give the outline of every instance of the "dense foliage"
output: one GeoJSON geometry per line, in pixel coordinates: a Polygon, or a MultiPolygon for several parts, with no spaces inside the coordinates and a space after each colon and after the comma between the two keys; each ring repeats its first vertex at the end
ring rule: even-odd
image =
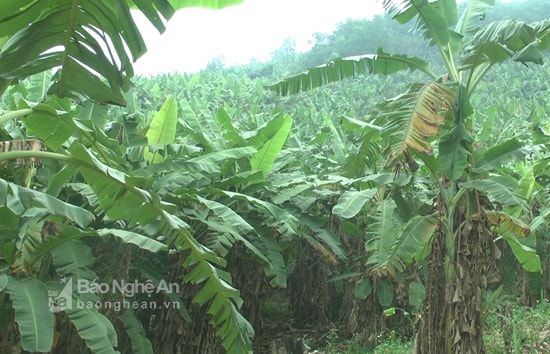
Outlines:
{"type": "MultiPolygon", "coordinates": [[[[81,28],[95,28],[90,18],[103,23],[91,2],[75,9],[68,3],[46,13],[18,6],[1,5],[0,34],[11,35],[0,53],[0,77],[6,88],[0,102],[0,249],[0,351],[166,353],[251,352],[254,343],[256,353],[270,351],[262,339],[275,331],[297,339],[305,333],[280,328],[280,322],[302,329],[314,327],[373,346],[392,329],[409,339],[419,330],[423,305],[433,288],[430,279],[438,235],[447,235],[447,250],[459,244],[459,259],[478,250],[462,248],[459,239],[475,228],[488,237],[482,256],[487,258],[476,304],[481,314],[506,314],[505,298],[530,306],[550,297],[549,226],[550,138],[547,95],[550,72],[546,62],[548,22],[538,22],[549,4],[535,0],[499,5],[491,12],[488,0],[459,4],[458,14],[470,11],[494,32],[508,31],[507,49],[526,52],[492,56],[495,44],[475,60],[475,35],[463,48],[462,66],[442,76],[453,55],[440,62],[437,46],[426,46],[423,36],[439,42],[422,22],[401,26],[388,15],[342,23],[333,34],[317,34],[310,52],[296,53],[290,39],[273,54],[273,61],[226,69],[214,63],[195,75],[161,75],[151,78],[133,78],[133,89],[124,93],[131,75],[129,54],[139,42],[137,31],[125,32],[116,59],[100,67],[87,53],[105,50],[81,28]],[[373,70],[353,71],[311,91],[283,98],[265,88],[273,84],[282,92],[294,91],[287,76],[332,60],[335,64],[366,52],[377,55],[351,59],[371,63],[373,70]],[[39,25],[64,20],[68,10],[82,12],[71,32],[76,40],[51,57],[25,44],[39,28],[16,26],[9,20],[25,14],[39,25]],[[111,284],[115,281],[151,285],[156,291],[80,292],[79,282],[111,284]],[[482,79],[460,86],[458,74],[481,63],[482,79]],[[376,66],[384,60],[406,62],[405,66],[376,66]],[[497,27],[488,23],[510,18],[519,21],[497,27]],[[44,69],[61,66],[54,76],[44,69]],[[504,61],[514,54],[521,63],[504,61]],[[457,105],[468,115],[456,116],[457,105]],[[467,94],[468,104],[456,99],[467,94]],[[416,114],[421,105],[433,105],[416,114]],[[124,307],[124,300],[138,305],[124,307]],[[13,61],[15,54],[26,60],[13,61]]],[[[193,1],[134,1],[154,22],[193,1]]],[[[425,10],[418,1],[383,1],[389,13],[409,19],[425,10]]],[[[447,254],[441,286],[453,281],[454,274],[470,274],[462,262],[453,263],[447,254]]],[[[100,2],[115,19],[127,10],[100,2]]],[[[54,46],[62,29],[57,27],[42,46],[54,46]]],[[[453,305],[467,302],[462,292],[450,295],[453,305]]],[[[121,22],[105,33],[112,34],[133,24],[121,22]]],[[[202,6],[219,7],[233,2],[203,1],[202,6]]]]}

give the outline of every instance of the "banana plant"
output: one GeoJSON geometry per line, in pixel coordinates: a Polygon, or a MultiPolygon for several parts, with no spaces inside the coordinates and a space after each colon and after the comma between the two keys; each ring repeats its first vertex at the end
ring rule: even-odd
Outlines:
{"type": "MultiPolygon", "coordinates": [[[[98,120],[91,112],[89,119],[75,119],[74,107],[66,97],[81,101],[88,98],[98,103],[127,104],[123,94],[129,87],[133,75],[132,63],[146,51],[145,45],[130,13],[130,8],[138,8],[161,33],[164,29],[163,19],[168,20],[176,9],[192,6],[219,8],[239,3],[241,1],[159,1],[84,2],[64,2],[46,3],[28,0],[24,5],[8,2],[1,5],[0,28],[0,93],[4,93],[10,84],[31,75],[57,69],[48,88],[42,92],[38,103],[18,102],[23,106],[0,117],[1,125],[23,116],[24,129],[40,138],[49,151],[22,150],[3,151],[0,159],[3,164],[26,159],[56,162],[63,167],[53,177],[43,193],[7,182],[2,187],[2,207],[13,220],[3,220],[3,227],[12,231],[13,239],[3,239],[2,305],[7,307],[9,294],[21,332],[23,349],[31,351],[48,351],[52,349],[52,313],[47,314],[44,272],[49,258],[53,256],[53,264],[66,269],[69,261],[73,262],[72,269],[80,269],[90,264],[74,265],[86,252],[84,248],[71,252],[82,255],[70,260],[57,261],[63,245],[78,245],[71,241],[87,236],[113,235],[151,251],[167,250],[167,244],[182,252],[191,252],[184,263],[190,272],[186,278],[187,283],[208,285],[195,298],[201,305],[209,301],[213,324],[220,327],[218,333],[224,340],[223,344],[229,352],[248,352],[251,348],[249,338],[253,332],[251,326],[238,312],[241,301],[237,290],[230,286],[230,279],[220,268],[225,265],[224,260],[194,239],[187,223],[174,213],[174,207],[147,191],[151,181],[146,178],[130,176],[132,169],[116,139],[109,138],[96,124],[98,120]],[[92,210],[58,200],[57,195],[67,185],[88,203],[92,210]],[[98,231],[90,225],[91,221],[125,227],[133,231],[108,228],[98,231]],[[163,244],[150,238],[159,233],[168,241],[163,244]],[[36,324],[43,321],[46,325],[38,332],[36,324]],[[88,184],[69,183],[76,178],[88,184]],[[52,224],[55,236],[47,238],[52,224]],[[43,219],[50,214],[56,220],[43,219]],[[147,226],[154,221],[153,229],[147,226]]],[[[109,321],[96,311],[68,314],[77,330],[92,351],[114,352],[117,345],[116,335],[109,321]],[[90,321],[103,324],[90,332],[90,321]]],[[[146,161],[156,164],[163,162],[154,147],[171,139],[155,125],[147,135],[150,146],[146,161]]],[[[217,171],[208,160],[192,164],[194,170],[217,171]]],[[[174,108],[168,108],[153,121],[161,124],[169,116],[173,117],[174,108]]],[[[135,318],[127,314],[125,323],[134,323],[129,327],[136,328],[135,318]]],[[[58,275],[74,274],[58,267],[58,275]]],[[[139,330],[130,333],[140,334],[139,330]]]]}
{"type": "MultiPolygon", "coordinates": [[[[483,352],[483,318],[481,302],[487,285],[483,274],[489,267],[494,227],[517,230],[526,230],[504,210],[495,215],[494,206],[525,207],[525,200],[516,193],[518,181],[510,176],[495,174],[497,168],[520,157],[522,145],[517,141],[502,142],[493,148],[479,148],[475,140],[472,117],[475,110],[471,103],[476,89],[486,73],[497,64],[509,60],[525,64],[542,64],[542,51],[548,49],[549,20],[530,24],[513,20],[500,20],[483,25],[484,13],[494,4],[494,0],[470,0],[459,18],[455,0],[424,1],[420,0],[382,0],[386,12],[402,25],[415,20],[415,32],[438,50],[446,72],[434,72],[427,61],[402,54],[390,54],[379,48],[378,53],[337,59],[274,84],[268,87],[282,95],[294,94],[333,82],[363,74],[389,75],[402,71],[415,71],[425,74],[426,81],[411,83],[406,93],[382,102],[371,117],[370,126],[365,128],[365,138],[358,154],[377,150],[378,144],[385,159],[382,167],[395,172],[396,176],[403,172],[429,176],[439,193],[435,197],[434,223],[429,223],[434,235],[428,239],[431,247],[425,305],[422,315],[416,349],[418,353],[446,353],[483,352]],[[378,140],[371,126],[381,126],[378,140]]],[[[419,227],[427,221],[411,218],[400,232],[394,231],[378,235],[381,244],[392,244],[385,247],[377,247],[377,257],[371,259],[379,270],[390,272],[401,269],[400,262],[410,261],[416,245],[427,240],[425,227],[419,227]],[[402,237],[404,230],[416,231],[416,238],[402,237]]],[[[362,170],[369,173],[377,168],[371,165],[362,170]]],[[[366,156],[356,161],[369,163],[366,156]]],[[[519,231],[517,237],[526,236],[519,231]]],[[[517,241],[512,236],[511,245],[517,241]]]]}
{"type": "MultiPolygon", "coordinates": [[[[145,134],[150,144],[145,149],[137,170],[125,157],[124,147],[117,139],[109,137],[89,119],[76,118],[75,106],[69,100],[51,96],[41,104],[30,104],[23,122],[28,134],[32,133],[43,142],[38,149],[7,149],[1,153],[0,160],[4,164],[19,160],[21,164],[58,162],[59,171],[50,171],[50,178],[42,185],[33,185],[33,189],[2,180],[1,197],[3,235],[2,242],[2,309],[8,312],[10,299],[21,334],[23,349],[31,351],[50,351],[53,345],[53,315],[48,304],[49,294],[47,288],[49,269],[55,270],[58,276],[92,280],[96,277],[87,269],[96,262],[87,244],[80,243],[81,239],[114,237],[124,244],[132,244],[146,251],[155,253],[173,251],[188,254],[182,262],[189,271],[184,281],[189,284],[198,284],[202,290],[195,297],[196,302],[208,305],[213,325],[221,328],[218,332],[228,352],[247,352],[251,350],[250,338],[253,333],[252,326],[237,312],[242,303],[238,290],[232,287],[229,275],[222,269],[226,264],[222,256],[197,241],[188,222],[191,215],[178,211],[173,203],[180,199],[203,205],[218,217],[208,225],[210,229],[234,230],[234,237],[245,241],[268,265],[270,260],[241,236],[254,229],[237,214],[221,203],[198,196],[196,190],[179,194],[169,202],[162,200],[167,194],[156,190],[158,184],[153,183],[154,176],[176,170],[179,175],[184,171],[191,175],[218,175],[220,161],[250,157],[257,150],[244,148],[194,160],[181,153],[177,157],[165,152],[167,162],[160,158],[160,152],[175,144],[175,135],[162,128],[178,122],[173,100],[168,98],[165,105],[155,116],[145,134]],[[37,328],[37,323],[42,323],[44,328],[37,328]],[[53,138],[52,129],[57,133],[53,138]],[[63,257],[70,254],[72,258],[63,257]]],[[[110,319],[95,309],[78,309],[65,311],[92,352],[116,352],[117,336],[110,319]],[[90,330],[90,321],[102,323],[102,329],[90,330]]],[[[131,331],[132,344],[147,341],[146,337],[136,337],[141,331],[131,331]]],[[[136,316],[125,312],[124,323],[136,323],[136,316]]],[[[72,301],[97,301],[92,298],[81,299],[73,296],[72,301]]],[[[122,266],[115,261],[113,270],[122,266]]],[[[27,101],[21,100],[21,104],[29,105],[27,101]]],[[[255,200],[262,207],[262,200],[255,200]]],[[[182,317],[187,312],[182,308],[182,317]]]]}
{"type": "MultiPolygon", "coordinates": [[[[195,284],[198,292],[192,295],[194,302],[205,306],[211,317],[198,319],[223,330],[218,331],[227,352],[249,352],[252,328],[237,310],[243,304],[240,294],[232,285],[232,277],[224,270],[228,267],[225,258],[236,243],[241,244],[263,268],[273,286],[286,287],[288,269],[276,236],[288,241],[299,235],[325,256],[333,260],[346,258],[340,243],[315,220],[301,221],[286,205],[268,201],[272,196],[267,176],[284,175],[290,154],[280,155],[291,131],[293,120],[287,115],[277,115],[248,132],[242,132],[223,108],[212,116],[198,101],[190,102],[169,97],[157,112],[145,115],[136,111],[136,100],[127,95],[133,119],[113,118],[111,123],[99,118],[99,114],[110,116],[100,105],[87,102],[77,106],[69,99],[50,96],[39,104],[19,98],[14,107],[19,109],[18,115],[27,114],[18,122],[27,135],[32,134],[40,143],[35,150],[14,149],[2,153],[2,162],[39,160],[41,164],[34,178],[34,194],[13,183],[3,189],[9,198],[5,205],[10,208],[19,198],[35,200],[36,207],[43,209],[35,219],[27,221],[24,216],[30,206],[13,208],[18,216],[9,220],[26,220],[15,224],[8,220],[3,222],[13,234],[19,234],[33,225],[33,232],[21,244],[11,237],[4,239],[10,273],[4,294],[14,301],[24,290],[16,280],[38,279],[42,290],[52,285],[41,265],[52,256],[51,267],[59,277],[75,277],[79,279],[108,279],[121,274],[91,273],[100,260],[89,256],[90,251],[109,246],[87,240],[114,238],[122,245],[111,248],[124,250],[130,244],[156,254],[153,258],[130,252],[110,261],[113,269],[139,269],[139,278],[159,283],[161,276],[155,266],[167,273],[176,273],[182,264],[186,272],[179,279],[186,284],[195,284]],[[41,229],[56,231],[45,239],[41,238],[41,229]],[[65,252],[74,256],[70,259],[60,258],[65,252]],[[167,264],[157,263],[166,258],[167,264]],[[40,218],[51,214],[45,221],[40,218]]],[[[150,332],[138,328],[143,311],[127,312],[114,319],[99,312],[90,310],[73,313],[65,311],[91,351],[112,351],[117,345],[121,329],[129,336],[133,347],[146,342],[145,348],[160,344],[147,338],[150,332]],[[87,331],[87,321],[102,322],[102,332],[87,331]],[[125,324],[123,329],[116,326],[121,321],[125,324]]],[[[30,316],[20,311],[26,304],[14,304],[17,323],[23,318],[30,325],[21,329],[25,335],[24,348],[32,348],[38,334],[30,335],[26,331],[39,316],[30,316]]],[[[167,293],[169,299],[183,304],[179,315],[183,322],[192,318],[186,309],[190,304],[167,293]]],[[[40,332],[40,351],[52,346],[49,327],[40,332]]],[[[44,303],[44,291],[40,291],[32,301],[44,303]]],[[[73,301],[85,301],[77,296],[73,301]]]]}
{"type": "Polygon", "coordinates": [[[48,89],[48,94],[55,94],[60,97],[70,97],[79,99],[90,98],[97,102],[125,105],[125,99],[122,93],[130,88],[130,79],[134,76],[132,63],[146,52],[146,46],[133,18],[130,9],[136,9],[143,13],[159,32],[165,32],[165,21],[170,19],[177,9],[195,6],[216,9],[240,3],[240,0],[210,0],[196,1],[174,0],[118,1],[114,3],[107,1],[90,2],[86,1],[43,1],[32,0],[23,2],[11,1],[3,2],[0,6],[0,93],[4,92],[10,82],[53,69],[57,70],[48,89]]]}

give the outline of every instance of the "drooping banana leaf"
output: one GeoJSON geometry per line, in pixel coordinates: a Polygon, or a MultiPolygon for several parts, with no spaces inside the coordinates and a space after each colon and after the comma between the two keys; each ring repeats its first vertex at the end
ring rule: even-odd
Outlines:
{"type": "Polygon", "coordinates": [[[550,47],[550,19],[546,19],[546,20],[539,21],[532,24],[531,25],[535,30],[537,34],[537,37],[539,41],[539,48],[542,50],[548,50],[550,47]]]}
{"type": "Polygon", "coordinates": [[[363,300],[368,298],[372,292],[372,282],[370,277],[366,276],[365,276],[359,280],[355,283],[354,292],[354,296],[359,299],[363,300]]]}
{"type": "Polygon", "coordinates": [[[153,354],[153,350],[152,345],[150,341],[145,334],[145,330],[141,321],[137,317],[134,311],[130,308],[125,308],[121,313],[119,317],[123,323],[131,343],[132,347],[133,353],[138,354],[153,354]]]}
{"type": "Polygon", "coordinates": [[[375,205],[376,207],[373,212],[369,214],[370,225],[367,232],[368,237],[366,245],[367,252],[371,253],[368,260],[369,265],[375,268],[381,267],[387,263],[386,258],[392,247],[395,237],[399,231],[400,223],[395,213],[396,205],[392,199],[388,199],[379,202],[375,205]]]}
{"type": "Polygon", "coordinates": [[[413,309],[415,314],[420,314],[422,309],[423,304],[426,293],[425,287],[422,282],[418,281],[414,281],[409,284],[409,303],[413,309]]]}
{"type": "Polygon", "coordinates": [[[393,301],[394,295],[394,289],[393,285],[388,278],[382,278],[378,283],[376,291],[377,298],[380,304],[384,307],[390,306],[393,301]]]}
{"type": "Polygon", "coordinates": [[[107,1],[46,1],[28,1],[26,6],[11,6],[4,1],[0,7],[0,35],[12,35],[0,52],[0,77],[7,79],[18,79],[57,67],[61,67],[54,78],[54,82],[48,93],[77,98],[89,97],[100,102],[123,104],[122,90],[129,89],[129,78],[133,75],[131,63],[145,52],[145,45],[125,3],[119,1],[117,6],[107,1]]]}
{"type": "Polygon", "coordinates": [[[62,216],[82,227],[86,227],[94,218],[93,214],[87,210],[82,208],[62,201],[48,194],[31,189],[22,187],[12,183],[0,179],[0,206],[6,205],[17,214],[21,215],[27,210],[31,208],[43,208],[52,214],[62,216]]]}
{"type": "Polygon", "coordinates": [[[486,216],[489,223],[494,226],[518,236],[527,237],[531,231],[528,225],[519,219],[505,212],[491,210],[486,212],[486,216]]]}
{"type": "Polygon", "coordinates": [[[115,354],[118,341],[115,329],[109,319],[99,312],[95,306],[89,306],[99,299],[95,297],[86,297],[86,295],[96,295],[94,294],[78,294],[78,297],[72,302],[85,304],[88,306],[79,306],[73,305],[71,309],[66,309],[65,311],[79,334],[84,340],[88,348],[95,353],[110,353],[115,354]]]}
{"type": "Polygon", "coordinates": [[[320,241],[329,248],[328,250],[331,254],[330,258],[333,259],[334,257],[339,260],[346,260],[347,256],[340,239],[337,234],[331,231],[324,227],[324,223],[322,218],[317,218],[306,215],[300,215],[300,221],[304,223],[313,233],[315,238],[320,241]]]}
{"type": "MultiPolygon", "coordinates": [[[[93,191],[100,205],[111,218],[127,220],[130,225],[138,225],[145,226],[155,219],[158,221],[158,233],[164,235],[167,239],[166,243],[178,250],[187,254],[183,264],[189,271],[184,281],[201,286],[200,290],[194,301],[202,305],[211,300],[208,306],[208,313],[213,316],[211,322],[217,329],[217,335],[222,338],[222,343],[227,352],[247,352],[251,350],[250,338],[254,333],[250,324],[237,310],[242,304],[242,300],[238,291],[230,285],[231,280],[229,275],[220,268],[226,265],[225,260],[196,240],[191,232],[190,227],[185,221],[170,211],[174,210],[169,203],[162,203],[157,196],[151,194],[135,185],[139,180],[113,168],[108,167],[95,158],[86,148],[78,144],[74,144],[71,149],[71,162],[80,166],[80,171],[93,191]]],[[[93,314],[82,314],[82,316],[93,316],[93,314]]]]}
{"type": "Polygon", "coordinates": [[[54,151],[61,147],[75,132],[75,127],[69,114],[64,114],[70,110],[71,102],[68,98],[63,99],[53,96],[41,103],[31,108],[33,113],[21,118],[27,129],[27,134],[34,135],[41,139],[47,147],[54,151]]]}
{"type": "Polygon", "coordinates": [[[364,74],[375,74],[390,75],[400,71],[408,70],[412,71],[419,70],[436,79],[436,75],[429,70],[427,62],[421,59],[404,55],[394,55],[386,53],[380,48],[376,54],[372,54],[336,59],[327,64],[319,66],[297,75],[287,78],[267,87],[267,88],[276,92],[284,96],[290,95],[309,90],[334,82],[364,74]]]}
{"type": "Polygon", "coordinates": [[[73,276],[78,279],[84,279],[93,280],[96,276],[94,272],[87,267],[91,266],[94,263],[95,259],[90,248],[79,240],[68,240],[68,241],[60,244],[52,250],[52,256],[53,262],[56,266],[56,272],[61,276],[73,276]]]}
{"type": "Polygon", "coordinates": [[[439,160],[442,172],[451,180],[456,180],[460,178],[468,164],[468,157],[470,153],[467,146],[474,141],[466,128],[462,124],[456,126],[441,138],[439,145],[439,160]]]}
{"type": "Polygon", "coordinates": [[[167,246],[160,242],[151,238],[135,232],[125,230],[115,229],[101,229],[96,231],[99,236],[106,236],[111,235],[120,239],[124,242],[136,245],[140,248],[154,253],[163,250],[167,250],[167,246]]]}
{"type": "Polygon", "coordinates": [[[380,131],[373,129],[367,127],[363,134],[361,142],[356,151],[348,156],[341,169],[343,175],[349,177],[356,177],[363,176],[368,168],[373,171],[377,170],[377,164],[379,160],[381,149],[379,142],[380,136],[380,131]]]}
{"type": "Polygon", "coordinates": [[[432,147],[427,138],[436,136],[445,121],[445,114],[452,109],[455,92],[448,86],[435,82],[431,82],[424,85],[412,85],[408,92],[388,101],[378,112],[377,120],[384,124],[384,135],[388,136],[389,153],[387,160],[390,162],[408,154],[410,148],[420,152],[431,153],[432,147]]]}

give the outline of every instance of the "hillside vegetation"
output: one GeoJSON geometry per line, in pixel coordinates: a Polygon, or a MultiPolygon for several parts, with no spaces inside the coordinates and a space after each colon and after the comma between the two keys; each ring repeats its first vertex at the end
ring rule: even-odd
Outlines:
{"type": "MultiPolygon", "coordinates": [[[[318,351],[324,353],[540,353],[550,351],[550,220],[550,109],[549,92],[550,2],[531,0],[491,5],[491,0],[460,2],[453,13],[454,1],[440,0],[431,3],[385,0],[387,15],[341,23],[333,33],[316,33],[310,50],[299,54],[290,38],[266,62],[252,61],[246,66],[225,67],[219,57],[198,73],[132,77],[129,63],[132,55],[113,52],[120,61],[108,68],[99,54],[101,45],[77,29],[59,68],[56,56],[29,49],[33,39],[51,49],[58,42],[32,37],[45,30],[40,23],[65,23],[61,13],[4,5],[6,15],[0,15],[0,49],[0,325],[0,352],[105,353],[298,353],[318,351]],[[24,14],[33,20],[15,22],[24,14]]],[[[137,55],[141,47],[124,22],[103,33],[110,39],[114,32],[126,34],[110,44],[137,55]]],[[[134,1],[152,19],[171,15],[168,7],[134,1]]],[[[77,10],[97,20],[109,22],[88,3],[77,10]]],[[[101,5],[105,13],[120,19],[125,9],[101,5]]],[[[205,2],[221,7],[234,2],[205,2]]]]}

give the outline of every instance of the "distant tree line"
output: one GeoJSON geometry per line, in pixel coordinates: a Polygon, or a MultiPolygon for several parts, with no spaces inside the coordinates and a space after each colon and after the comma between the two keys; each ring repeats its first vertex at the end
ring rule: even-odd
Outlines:
{"type": "MultiPolygon", "coordinates": [[[[255,59],[248,64],[239,68],[227,68],[231,70],[243,71],[252,79],[258,78],[277,79],[326,63],[335,58],[352,56],[367,53],[375,53],[379,48],[383,48],[386,52],[406,54],[412,56],[417,56],[429,59],[435,59],[437,55],[434,48],[428,47],[422,39],[414,35],[414,26],[401,26],[388,15],[375,15],[372,19],[349,19],[338,24],[336,30],[331,33],[315,33],[311,41],[311,48],[304,52],[297,52],[296,43],[292,38],[285,39],[280,47],[273,51],[271,60],[267,62],[261,62],[255,59]]],[[[541,20],[550,13],[550,0],[522,0],[504,3],[497,0],[497,4],[482,21],[486,23],[501,19],[516,19],[531,23],[541,20]]],[[[218,57],[207,66],[206,71],[219,70],[223,68],[218,57]]],[[[465,7],[465,2],[460,5],[465,7]]]]}

